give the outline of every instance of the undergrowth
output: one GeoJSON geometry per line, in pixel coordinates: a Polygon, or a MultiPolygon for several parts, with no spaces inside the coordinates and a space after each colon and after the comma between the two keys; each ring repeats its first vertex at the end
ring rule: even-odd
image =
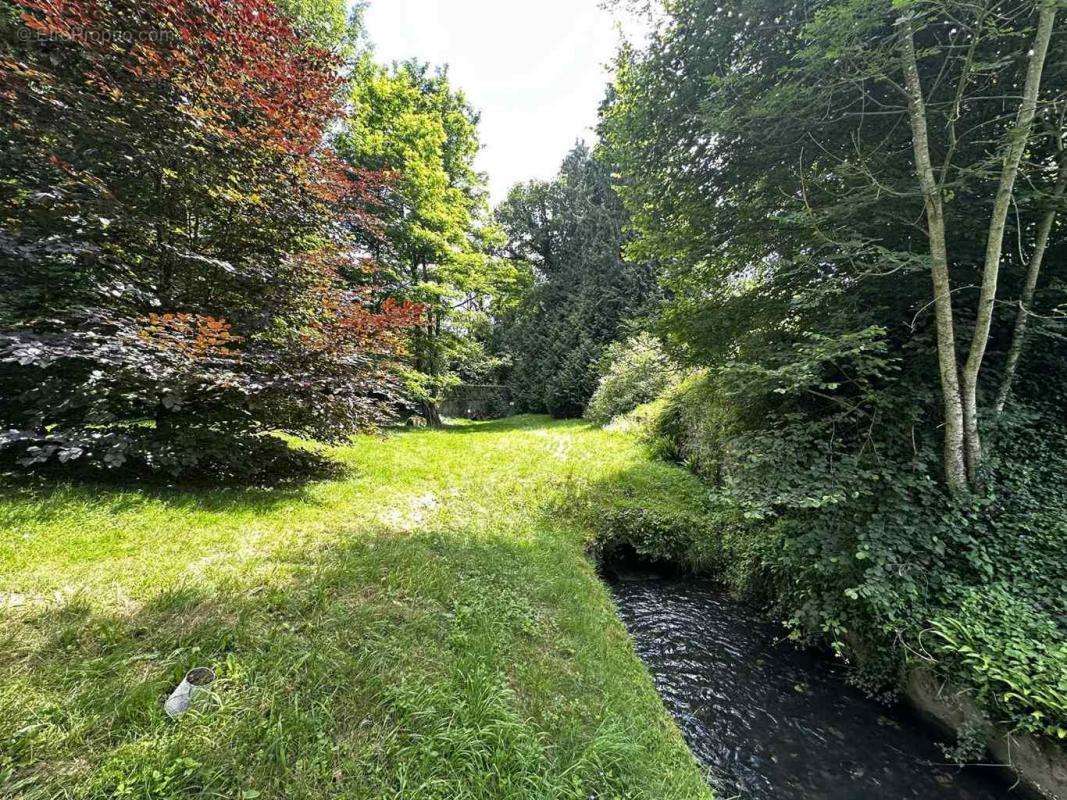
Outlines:
{"type": "Polygon", "coordinates": [[[634,540],[645,554],[699,564],[720,574],[736,592],[762,595],[798,639],[824,641],[860,663],[855,680],[873,692],[900,685],[909,668],[928,667],[975,701],[987,716],[1015,732],[1067,740],[1067,619],[1062,612],[1067,590],[1067,498],[1059,478],[1067,469],[1067,429],[1045,410],[1019,407],[1000,424],[983,493],[952,500],[940,486],[938,442],[918,436],[901,409],[874,409],[879,439],[853,446],[852,431],[838,418],[782,413],[726,395],[708,373],[698,373],[649,409],[639,410],[648,444],[660,456],[683,463],[704,480],[713,525],[699,531],[665,513],[654,523],[633,515],[634,540]],[[890,430],[884,419],[906,420],[890,430]]]}

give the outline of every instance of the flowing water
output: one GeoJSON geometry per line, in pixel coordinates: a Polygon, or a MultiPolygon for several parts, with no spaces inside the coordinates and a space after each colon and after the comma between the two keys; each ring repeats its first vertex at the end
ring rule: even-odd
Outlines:
{"type": "Polygon", "coordinates": [[[763,621],[753,609],[728,599],[709,582],[633,573],[609,576],[620,613],[669,708],[698,759],[705,765],[721,800],[733,797],[763,800],[1020,800],[1023,790],[1012,790],[999,770],[977,767],[962,770],[947,764],[932,732],[901,707],[886,707],[846,684],[841,666],[823,653],[800,650],[781,640],[781,629],[763,621]]]}

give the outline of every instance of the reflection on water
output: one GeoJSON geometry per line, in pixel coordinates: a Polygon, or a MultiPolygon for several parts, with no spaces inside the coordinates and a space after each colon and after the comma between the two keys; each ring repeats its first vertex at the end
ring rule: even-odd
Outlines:
{"type": "Polygon", "coordinates": [[[1023,794],[1011,790],[997,770],[975,768],[962,770],[947,765],[930,732],[900,708],[887,708],[845,684],[840,667],[821,654],[799,650],[780,639],[781,630],[764,622],[749,608],[728,599],[707,582],[634,574],[611,581],[621,614],[666,703],[698,758],[707,766],[723,800],[736,795],[751,800],[1018,800],[1023,794]]]}

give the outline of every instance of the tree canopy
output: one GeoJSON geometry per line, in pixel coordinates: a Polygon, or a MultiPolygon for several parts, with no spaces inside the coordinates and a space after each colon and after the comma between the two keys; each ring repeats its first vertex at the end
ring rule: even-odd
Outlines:
{"type": "Polygon", "coordinates": [[[340,54],[351,48],[355,40],[360,34],[362,14],[366,3],[358,2],[354,6],[344,0],[277,0],[279,9],[293,21],[294,25],[301,34],[316,45],[332,52],[340,54]]]}
{"type": "Polygon", "coordinates": [[[489,216],[484,177],[473,166],[480,147],[477,130],[478,116],[461,92],[453,89],[446,73],[412,61],[383,68],[364,57],[350,83],[350,112],[340,144],[342,155],[354,166],[391,177],[382,214],[385,235],[369,243],[384,282],[396,296],[422,304],[426,315],[412,337],[413,365],[409,386],[422,404],[426,416],[436,422],[436,407],[444,392],[460,378],[480,377],[493,367],[484,349],[488,320],[488,299],[513,280],[513,271],[492,254],[499,235],[489,216]]]}
{"type": "Polygon", "coordinates": [[[498,327],[498,347],[509,359],[508,381],[519,409],[569,417],[580,417],[597,386],[600,362],[608,346],[624,333],[624,324],[646,306],[655,286],[653,272],[646,263],[626,261],[622,256],[627,216],[612,184],[610,168],[586,145],[579,145],[565,158],[559,175],[554,181],[535,181],[515,187],[496,214],[508,237],[507,255],[531,276],[532,288],[503,316],[498,327]]]}
{"type": "Polygon", "coordinates": [[[381,421],[403,330],[416,320],[418,308],[378,294],[354,234],[371,235],[384,188],[380,176],[347,167],[325,143],[340,112],[337,59],[300,35],[268,0],[133,2],[18,0],[22,18],[5,23],[0,66],[3,89],[4,178],[0,184],[0,362],[5,389],[0,402],[6,445],[25,462],[80,462],[187,474],[210,465],[220,475],[250,469],[248,449],[271,442],[270,430],[332,439],[381,421]],[[127,46],[112,46],[120,33],[127,46]]]}

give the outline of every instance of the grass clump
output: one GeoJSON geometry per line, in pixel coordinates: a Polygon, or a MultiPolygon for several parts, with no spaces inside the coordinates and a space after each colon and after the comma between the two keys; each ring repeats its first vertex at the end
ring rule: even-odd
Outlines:
{"type": "Polygon", "coordinates": [[[329,454],[346,466],[344,478],[296,487],[204,490],[102,490],[70,485],[7,489],[0,501],[0,599],[0,794],[34,800],[49,798],[424,798],[459,799],[709,798],[703,778],[660,701],[586,555],[589,531],[578,519],[558,514],[560,492],[577,480],[610,487],[639,506],[639,494],[658,484],[635,480],[643,471],[689,479],[682,471],[650,462],[629,438],[580,424],[520,419],[358,440],[329,454]],[[162,701],[186,670],[199,664],[216,669],[215,701],[175,722],[163,716],[162,701]]]}

